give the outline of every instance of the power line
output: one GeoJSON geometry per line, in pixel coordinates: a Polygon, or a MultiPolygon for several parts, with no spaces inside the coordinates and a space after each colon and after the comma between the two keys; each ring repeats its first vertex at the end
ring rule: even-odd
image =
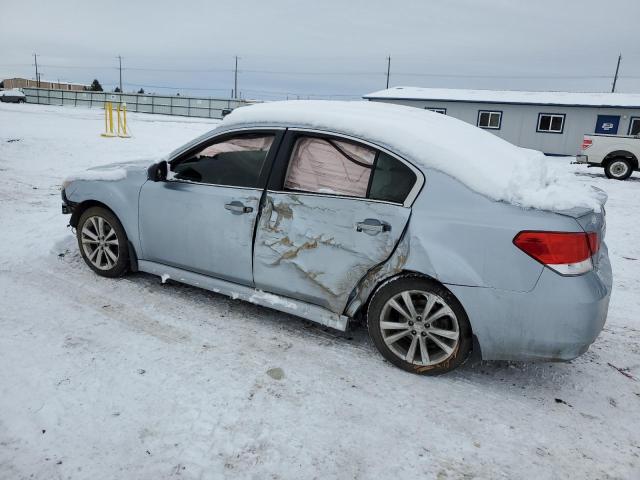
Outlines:
{"type": "MultiPolygon", "coordinates": [[[[357,75],[374,76],[385,76],[389,72],[373,71],[306,71],[276,70],[221,68],[200,69],[196,68],[183,68],[127,67],[119,67],[92,65],[40,64],[48,68],[93,69],[136,71],[190,73],[214,73],[219,72],[250,73],[270,75],[302,75],[325,76],[353,76],[357,75]]],[[[505,74],[478,74],[454,72],[439,73],[413,72],[401,71],[394,74],[398,76],[443,78],[459,78],[516,79],[599,79],[610,78],[609,74],[572,75],[558,74],[554,75],[522,74],[513,75],[505,74]]],[[[619,75],[618,78],[638,79],[640,75],[619,75]]],[[[0,64],[0,66],[28,66],[28,64],[0,64]]],[[[388,63],[388,69],[390,69],[389,57],[387,57],[388,63]]]]}

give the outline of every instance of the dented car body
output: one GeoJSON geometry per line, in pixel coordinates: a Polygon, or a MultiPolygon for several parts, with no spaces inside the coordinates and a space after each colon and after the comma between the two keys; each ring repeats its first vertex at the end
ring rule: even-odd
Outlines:
{"type": "Polygon", "coordinates": [[[343,331],[350,321],[364,315],[373,293],[391,279],[404,275],[418,275],[439,283],[456,297],[467,315],[478,353],[485,359],[529,359],[568,360],[584,352],[602,330],[606,317],[612,281],[604,236],[604,214],[583,209],[555,212],[523,208],[486,198],[450,176],[397,153],[392,147],[363,137],[301,125],[276,123],[221,127],[179,149],[167,158],[170,173],[165,177],[163,163],[121,166],[127,173],[117,180],[77,179],[64,185],[63,196],[66,212],[72,212],[71,226],[77,226],[82,212],[92,205],[105,206],[118,218],[126,234],[131,268],[179,281],[287,312],[343,331]],[[514,245],[514,238],[522,231],[596,233],[601,241],[590,270],[579,274],[562,275],[514,245]],[[203,168],[206,149],[223,141],[228,143],[214,155],[221,156],[253,151],[247,165],[259,163],[251,180],[252,167],[242,170],[243,180],[236,180],[226,167],[224,175],[203,168]],[[318,163],[323,155],[340,157],[333,165],[318,163]],[[334,166],[340,173],[320,178],[334,166]]]}

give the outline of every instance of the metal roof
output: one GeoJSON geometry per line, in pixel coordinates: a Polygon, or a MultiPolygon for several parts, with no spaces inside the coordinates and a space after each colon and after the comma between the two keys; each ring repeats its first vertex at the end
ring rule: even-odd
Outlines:
{"type": "Polygon", "coordinates": [[[551,105],[570,106],[640,108],[640,94],[628,93],[578,92],[536,91],[488,90],[450,89],[438,88],[404,87],[400,86],[374,92],[363,96],[364,99],[413,100],[508,104],[551,105]]]}

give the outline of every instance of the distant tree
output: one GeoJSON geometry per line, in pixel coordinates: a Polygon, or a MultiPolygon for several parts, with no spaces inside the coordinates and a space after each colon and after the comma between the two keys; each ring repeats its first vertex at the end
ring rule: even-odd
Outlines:
{"type": "Polygon", "coordinates": [[[114,92],[116,93],[120,93],[121,91],[119,87],[115,87],[114,92]]]}
{"type": "Polygon", "coordinates": [[[145,92],[143,88],[140,88],[138,92],[136,93],[140,94],[144,94],[145,92]]]}
{"type": "Polygon", "coordinates": [[[90,91],[103,91],[103,88],[100,83],[97,79],[94,79],[89,88],[90,91]]]}

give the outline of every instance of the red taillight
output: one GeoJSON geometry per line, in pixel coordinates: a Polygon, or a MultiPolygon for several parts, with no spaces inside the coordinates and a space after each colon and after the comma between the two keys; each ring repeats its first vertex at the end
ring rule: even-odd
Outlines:
{"type": "Polygon", "coordinates": [[[586,138],[583,138],[582,146],[582,150],[585,150],[592,146],[593,141],[591,139],[584,137],[586,138]]]}
{"type": "Polygon", "coordinates": [[[587,272],[592,269],[591,257],[599,250],[599,241],[597,233],[546,232],[542,231],[524,231],[515,236],[513,242],[516,246],[536,260],[563,275],[575,275],[587,272]]]}
{"type": "Polygon", "coordinates": [[[592,256],[596,255],[599,250],[600,246],[600,238],[597,232],[591,232],[587,234],[589,246],[591,253],[592,256]]]}

